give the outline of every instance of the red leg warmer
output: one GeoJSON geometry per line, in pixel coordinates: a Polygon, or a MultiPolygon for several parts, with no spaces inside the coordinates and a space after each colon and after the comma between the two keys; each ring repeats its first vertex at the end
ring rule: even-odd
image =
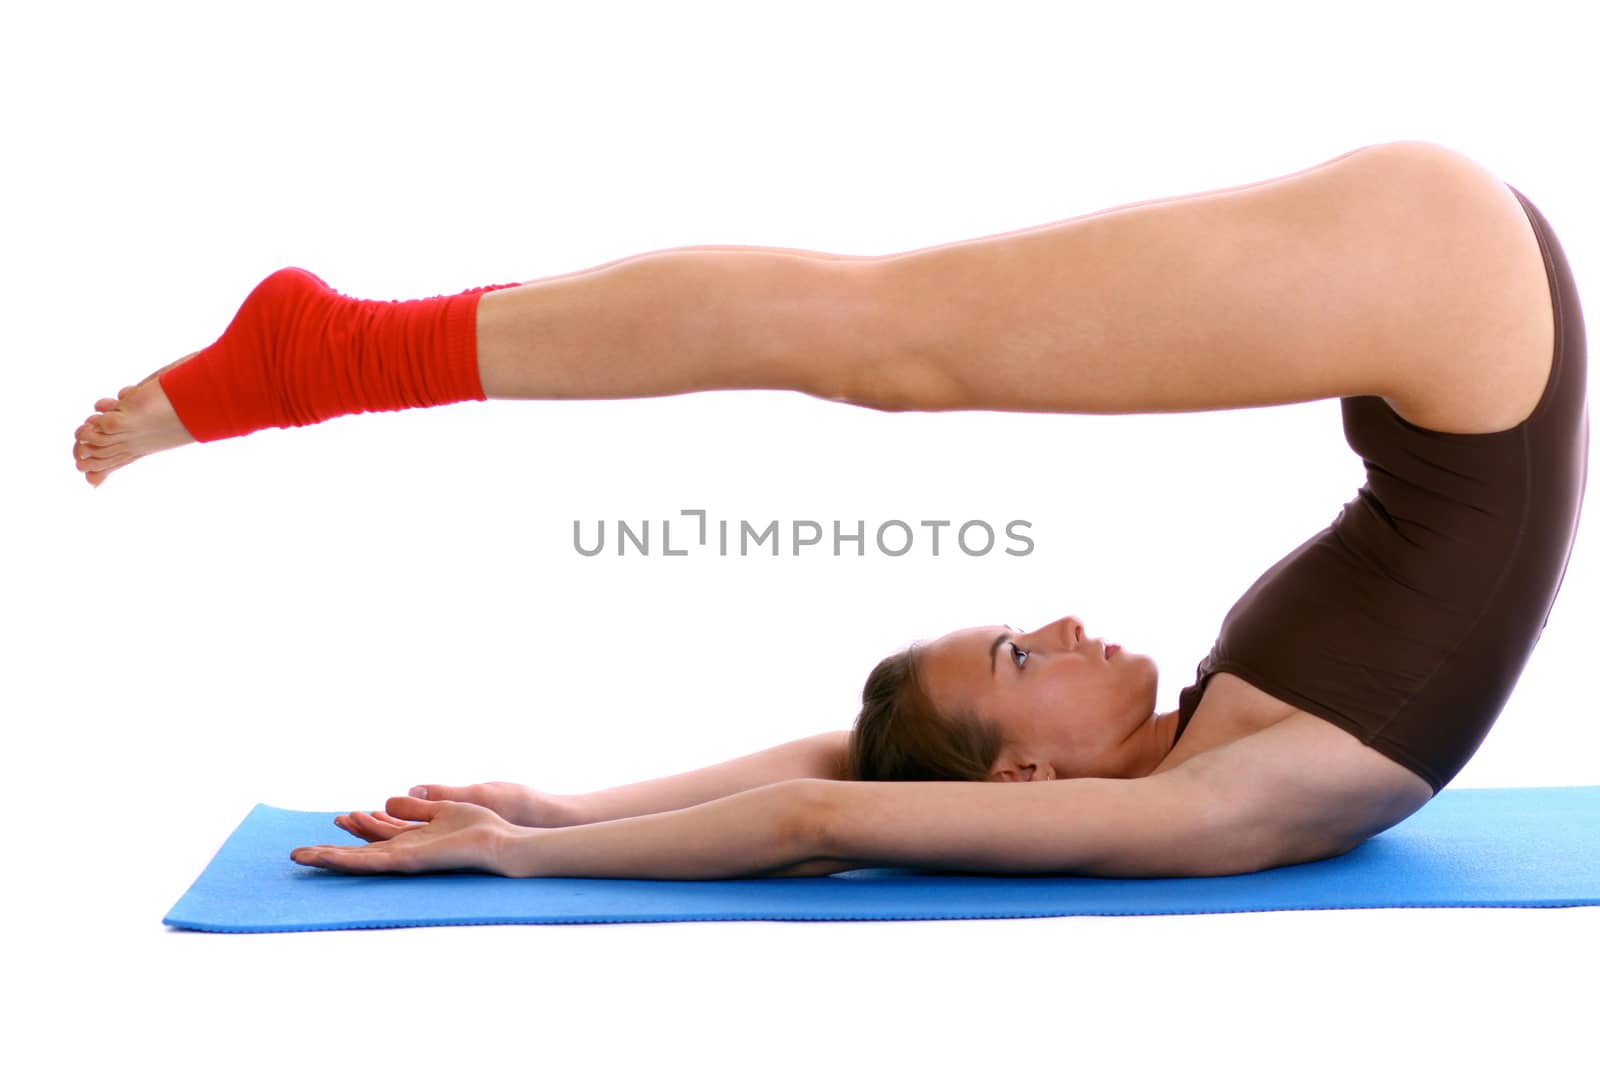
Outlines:
{"type": "Polygon", "coordinates": [[[476,307],[482,293],[521,283],[484,286],[453,295],[406,301],[357,300],[337,293],[309,271],[287,267],[266,277],[246,298],[225,332],[213,345],[161,375],[159,381],[182,424],[200,442],[243,435],[263,428],[306,425],[350,413],[394,410],[484,399],[477,366],[476,307]]]}

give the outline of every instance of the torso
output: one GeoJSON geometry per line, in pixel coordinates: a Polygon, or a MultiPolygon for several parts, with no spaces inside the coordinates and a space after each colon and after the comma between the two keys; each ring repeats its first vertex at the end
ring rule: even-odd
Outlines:
{"type": "MultiPolygon", "coordinates": [[[[1211,676],[1204,694],[1180,740],[1152,773],[1159,773],[1181,765],[1193,757],[1286,722],[1298,721],[1317,724],[1307,736],[1343,739],[1348,736],[1331,725],[1227,671],[1219,671],[1211,676]]],[[[1363,779],[1380,783],[1397,798],[1409,803],[1409,810],[1414,810],[1433,796],[1432,787],[1419,776],[1371,748],[1355,744],[1345,755],[1345,765],[1356,764],[1363,779]]]]}
{"type": "Polygon", "coordinates": [[[1212,676],[1191,721],[1176,745],[1157,768],[1155,773],[1175,767],[1193,756],[1262,730],[1291,717],[1310,714],[1225,671],[1220,671],[1212,676]]]}

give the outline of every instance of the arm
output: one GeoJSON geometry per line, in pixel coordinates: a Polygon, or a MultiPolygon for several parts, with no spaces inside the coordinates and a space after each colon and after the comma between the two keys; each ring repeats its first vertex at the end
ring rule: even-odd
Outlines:
{"type": "Polygon", "coordinates": [[[1275,800],[1232,785],[1224,775],[1239,768],[1203,764],[1136,779],[1083,778],[1021,783],[967,782],[793,782],[665,816],[647,832],[642,820],[628,820],[584,835],[535,837],[512,843],[503,854],[513,874],[655,878],[704,878],[823,874],[860,867],[913,867],[1000,874],[1069,874],[1108,877],[1176,877],[1238,874],[1329,855],[1351,847],[1323,848],[1325,841],[1285,837],[1290,825],[1276,816],[1275,800]]]}
{"type": "Polygon", "coordinates": [[[774,783],[794,779],[844,779],[850,731],[846,730],[821,734],[779,745],[747,756],[676,775],[562,798],[570,816],[569,825],[607,821],[686,808],[774,783]]]}
{"type": "Polygon", "coordinates": [[[682,809],[580,826],[550,829],[513,827],[482,807],[398,797],[389,801],[389,815],[424,821],[413,829],[398,829],[356,812],[351,816],[375,843],[365,846],[323,846],[294,850],[296,862],[353,872],[390,872],[469,867],[511,876],[698,879],[825,874],[856,867],[915,866],[1000,873],[1069,873],[1114,876],[1170,876],[1236,873],[1273,865],[1260,835],[1238,819],[1238,811],[1204,777],[1181,768],[1142,779],[1077,779],[1027,783],[784,781],[682,809]]]}
{"type": "Polygon", "coordinates": [[[860,867],[917,867],[1005,874],[1058,873],[1120,877],[1228,874],[1265,867],[1256,845],[1198,776],[1178,770],[1142,779],[1072,779],[1022,783],[799,781],[780,783],[688,809],[583,827],[547,831],[515,829],[502,840],[497,859],[502,874],[529,876],[693,879],[825,874],[860,867]]]}
{"type": "Polygon", "coordinates": [[[1431,794],[1427,784],[1324,721],[1304,714],[1198,755],[1165,772],[1137,779],[1071,779],[1023,783],[784,781],[675,811],[559,829],[515,828],[482,807],[397,797],[388,802],[390,815],[426,822],[405,830],[353,812],[370,845],[296,849],[296,862],[354,872],[414,871],[466,867],[515,876],[695,879],[824,874],[857,867],[910,866],[998,873],[1064,873],[1110,877],[1163,877],[1237,874],[1337,856],[1417,810],[1431,794]]]}
{"type": "MultiPolygon", "coordinates": [[[[850,731],[845,729],[804,738],[698,770],[584,794],[562,795],[547,793],[522,784],[499,781],[461,787],[432,784],[412,788],[411,795],[433,800],[458,801],[484,806],[514,825],[533,827],[565,827],[632,817],[694,806],[710,800],[790,779],[844,779],[846,772],[850,731]]],[[[354,814],[335,819],[338,826],[356,835],[374,840],[354,814]]]]}

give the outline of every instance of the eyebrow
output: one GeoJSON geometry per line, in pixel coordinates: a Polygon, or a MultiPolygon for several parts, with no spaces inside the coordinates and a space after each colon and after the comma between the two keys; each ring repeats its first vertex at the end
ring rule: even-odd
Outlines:
{"type": "Polygon", "coordinates": [[[989,656],[991,663],[991,676],[995,675],[997,668],[997,653],[1000,646],[1008,637],[1012,636],[1014,631],[1009,624],[1005,624],[1007,629],[997,636],[991,644],[989,656]]]}

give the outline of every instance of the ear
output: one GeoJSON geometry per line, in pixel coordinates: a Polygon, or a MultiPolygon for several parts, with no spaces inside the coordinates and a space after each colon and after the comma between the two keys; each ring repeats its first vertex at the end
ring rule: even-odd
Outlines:
{"type": "Polygon", "coordinates": [[[1009,751],[1002,752],[990,772],[988,780],[998,782],[1020,782],[1053,780],[1055,776],[1053,767],[1048,763],[1029,756],[1013,753],[1009,751]]]}

